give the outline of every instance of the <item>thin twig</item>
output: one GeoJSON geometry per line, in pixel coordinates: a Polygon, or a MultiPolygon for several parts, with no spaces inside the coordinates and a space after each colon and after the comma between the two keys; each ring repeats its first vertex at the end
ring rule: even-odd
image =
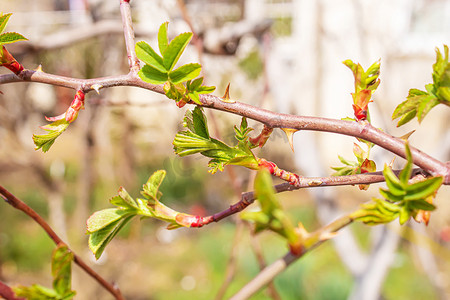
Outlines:
{"type": "MultiPolygon", "coordinates": [[[[17,198],[2,186],[0,184],[0,193],[5,201],[13,207],[23,212],[33,219],[37,223],[39,224],[53,241],[56,245],[61,244],[67,244],[58,236],[47,222],[36,212],[24,202],[17,198]]],[[[91,268],[77,255],[71,250],[74,255],[74,262],[89,275],[93,278],[103,287],[111,293],[116,299],[120,300],[124,299],[121,293],[119,288],[115,285],[108,282],[91,268]]]]}
{"type": "MultiPolygon", "coordinates": [[[[259,266],[260,270],[266,269],[267,265],[264,258],[261,246],[255,234],[251,234],[250,241],[252,249],[257,259],[259,266]]],[[[281,300],[281,298],[277,291],[273,280],[268,282],[267,286],[268,290],[268,292],[273,300],[281,300]]],[[[250,224],[248,224],[249,226],[250,228],[250,224]]]]}
{"type": "Polygon", "coordinates": [[[120,0],[120,11],[121,11],[123,27],[127,53],[129,64],[130,71],[136,74],[139,70],[140,67],[138,58],[137,58],[135,50],[135,36],[132,22],[130,5],[129,0],[120,0]]]}
{"type": "Polygon", "coordinates": [[[313,241],[310,245],[306,240],[304,251],[299,255],[295,255],[289,252],[283,257],[277,260],[263,270],[231,298],[229,300],[240,300],[247,299],[253,295],[272,280],[294,262],[305,255],[309,251],[317,247],[327,240],[330,236],[353,222],[353,219],[348,215],[340,218],[328,225],[320,229],[316,232],[310,235],[313,241]]]}
{"type": "MultiPolygon", "coordinates": [[[[275,192],[279,193],[287,191],[291,191],[303,188],[321,187],[330,186],[346,185],[369,184],[384,182],[385,180],[382,172],[375,172],[373,173],[367,173],[354,175],[342,176],[320,177],[303,177],[298,186],[296,186],[286,183],[279,184],[274,186],[275,192]]],[[[255,201],[256,196],[254,191],[241,193],[240,201],[234,204],[230,205],[230,207],[220,212],[210,216],[203,217],[203,222],[199,227],[206,225],[213,222],[219,222],[219,221],[243,210],[255,201]]],[[[412,173],[414,175],[422,171],[419,169],[414,169],[412,173]]],[[[394,173],[398,175],[401,170],[394,170],[394,173]]]]}

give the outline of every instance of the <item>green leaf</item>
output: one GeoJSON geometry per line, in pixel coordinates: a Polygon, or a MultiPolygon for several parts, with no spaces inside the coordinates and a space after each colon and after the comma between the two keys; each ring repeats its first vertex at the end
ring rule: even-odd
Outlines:
{"type": "Polygon", "coordinates": [[[206,138],[210,138],[209,132],[207,124],[207,119],[202,108],[200,107],[196,107],[192,112],[192,120],[191,124],[194,125],[189,129],[196,134],[197,134],[202,137],[206,138]]]}
{"type": "Polygon", "coordinates": [[[418,104],[417,109],[417,114],[418,122],[421,123],[430,110],[435,106],[440,103],[438,99],[434,97],[426,97],[418,104]]]}
{"type": "Polygon", "coordinates": [[[187,89],[190,91],[197,91],[201,86],[203,82],[203,76],[192,81],[187,83],[187,89]]]}
{"type": "Polygon", "coordinates": [[[143,185],[143,191],[140,193],[145,197],[150,200],[150,199],[156,201],[162,196],[162,194],[159,190],[159,188],[166,175],[166,171],[164,170],[158,170],[151,175],[146,184],[143,185]]]}
{"type": "Polygon", "coordinates": [[[412,201],[408,202],[408,204],[412,209],[430,211],[435,210],[436,208],[434,205],[424,200],[415,200],[417,201],[412,201]]]}
{"type": "Polygon", "coordinates": [[[113,197],[110,201],[111,204],[127,209],[138,209],[137,203],[135,201],[128,193],[123,187],[120,187],[118,192],[119,196],[113,197]]]}
{"type": "Polygon", "coordinates": [[[89,239],[89,247],[94,254],[97,260],[99,259],[106,247],[109,243],[117,234],[120,230],[124,226],[135,216],[133,215],[124,218],[116,221],[101,229],[90,234],[89,239]]]}
{"type": "Polygon", "coordinates": [[[168,79],[168,75],[167,71],[166,73],[160,71],[152,66],[148,65],[145,65],[138,73],[139,76],[143,81],[148,82],[154,84],[161,84],[165,83],[168,79]]]}
{"type": "Polygon", "coordinates": [[[29,40],[20,34],[15,32],[8,32],[0,35],[0,45],[15,43],[15,42],[29,40]]]}
{"type": "Polygon", "coordinates": [[[207,94],[212,92],[217,88],[214,86],[203,86],[199,87],[196,91],[200,94],[207,94]]]}
{"type": "Polygon", "coordinates": [[[163,60],[161,56],[156,53],[150,45],[143,41],[141,41],[136,44],[135,49],[138,58],[145,63],[150,66],[157,70],[161,73],[167,73],[167,71],[163,63],[163,60]]]}
{"type": "MultiPolygon", "coordinates": [[[[402,183],[393,172],[391,168],[386,165],[385,166],[383,172],[383,174],[385,178],[386,183],[389,189],[394,195],[398,196],[405,195],[406,191],[404,190],[405,186],[405,183],[402,183]]],[[[406,180],[406,184],[407,186],[407,182],[406,180]]]]}
{"type": "Polygon", "coordinates": [[[3,33],[4,30],[12,13],[10,13],[4,14],[0,13],[0,34],[3,33]]]}
{"type": "Polygon", "coordinates": [[[417,200],[424,199],[434,194],[436,190],[438,190],[441,185],[442,185],[443,179],[442,177],[432,177],[434,178],[429,178],[423,181],[418,182],[408,186],[406,189],[407,192],[405,197],[404,198],[405,201],[417,200]]]}
{"type": "Polygon", "coordinates": [[[402,225],[408,221],[411,216],[411,212],[406,205],[404,206],[402,206],[402,207],[399,214],[399,223],[402,225]]]}
{"type": "Polygon", "coordinates": [[[91,215],[87,221],[87,229],[88,233],[92,233],[100,230],[106,227],[111,224],[116,222],[126,216],[131,214],[130,210],[126,210],[117,208],[110,208],[98,211],[91,215]]]}
{"type": "Polygon", "coordinates": [[[42,135],[33,135],[33,141],[36,146],[35,150],[38,150],[42,148],[42,152],[47,152],[53,144],[58,136],[62,134],[67,128],[70,123],[63,119],[41,127],[49,133],[42,135]]]}
{"type": "Polygon", "coordinates": [[[17,298],[18,297],[27,299],[38,300],[59,300],[61,299],[57,293],[57,292],[52,289],[36,284],[33,284],[33,285],[29,287],[23,286],[19,286],[13,287],[14,292],[17,298]]]}
{"type": "Polygon", "coordinates": [[[168,35],[167,33],[168,25],[169,22],[164,22],[160,27],[158,33],[158,42],[160,53],[163,54],[166,50],[169,44],[168,35]]]}
{"type": "Polygon", "coordinates": [[[71,289],[71,264],[74,258],[74,254],[68,249],[67,245],[63,244],[59,244],[53,252],[52,259],[52,266],[53,286],[54,290],[60,295],[62,296],[73,293],[71,289]]]}
{"type": "Polygon", "coordinates": [[[189,43],[193,35],[192,33],[188,32],[187,33],[183,33],[174,38],[167,47],[162,54],[163,54],[163,62],[166,70],[171,71],[174,67],[186,47],[189,43]]]}
{"type": "Polygon", "coordinates": [[[202,104],[200,100],[200,98],[198,92],[189,92],[188,95],[189,99],[200,105],[202,104]]]}
{"type": "Polygon", "coordinates": [[[192,64],[187,64],[180,67],[173,71],[169,72],[169,78],[172,83],[176,84],[188,81],[193,79],[199,76],[201,69],[201,65],[196,63],[190,63],[192,64]]]}
{"type": "Polygon", "coordinates": [[[407,187],[409,179],[411,178],[411,176],[413,165],[413,159],[411,151],[409,146],[409,142],[405,142],[405,149],[406,159],[407,161],[402,171],[400,172],[399,177],[401,184],[405,187],[407,187]]]}

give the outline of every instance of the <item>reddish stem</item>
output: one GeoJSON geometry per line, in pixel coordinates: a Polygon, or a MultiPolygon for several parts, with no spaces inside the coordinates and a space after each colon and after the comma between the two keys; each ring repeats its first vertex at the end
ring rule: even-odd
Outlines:
{"type": "Polygon", "coordinates": [[[5,47],[6,46],[2,46],[2,52],[0,55],[0,66],[4,66],[5,67],[12,71],[14,74],[19,75],[24,69],[24,67],[19,63],[17,61],[9,52],[5,47]]]}
{"type": "Polygon", "coordinates": [[[131,12],[129,0],[120,0],[120,9],[122,18],[123,28],[126,46],[127,54],[129,62],[129,68],[131,72],[136,74],[139,71],[140,67],[139,61],[136,54],[135,49],[135,37],[134,30],[132,24],[131,12]]]}
{"type": "Polygon", "coordinates": [[[264,127],[261,132],[257,137],[249,139],[250,143],[254,145],[259,147],[263,147],[267,141],[274,129],[266,125],[264,125],[264,127]]]}
{"type": "MultiPolygon", "coordinates": [[[[33,219],[37,223],[40,225],[53,241],[57,245],[62,243],[65,244],[62,240],[54,231],[46,221],[36,212],[30,207],[12,194],[2,186],[0,184],[0,193],[5,201],[12,206],[17,209],[23,212],[33,219]]],[[[80,267],[89,275],[93,278],[102,286],[112,294],[116,299],[120,300],[124,299],[118,287],[108,282],[87,265],[82,259],[71,250],[74,255],[74,262],[80,267]]]]}

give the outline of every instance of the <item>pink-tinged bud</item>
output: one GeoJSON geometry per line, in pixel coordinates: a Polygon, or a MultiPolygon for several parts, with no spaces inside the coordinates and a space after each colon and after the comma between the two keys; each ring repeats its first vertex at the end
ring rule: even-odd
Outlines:
{"type": "Polygon", "coordinates": [[[22,65],[16,61],[14,57],[10,54],[4,46],[2,46],[2,49],[0,55],[0,66],[3,66],[7,68],[17,75],[24,69],[22,65]]]}
{"type": "Polygon", "coordinates": [[[180,108],[184,107],[187,103],[183,100],[179,100],[181,101],[176,102],[176,105],[180,108]]]}
{"type": "Polygon", "coordinates": [[[302,255],[304,252],[304,248],[302,244],[298,243],[299,244],[290,244],[289,247],[290,251],[293,255],[298,256],[302,255]]]}
{"type": "Polygon", "coordinates": [[[203,218],[204,217],[189,215],[190,214],[178,213],[175,218],[176,222],[181,225],[187,227],[201,227],[204,225],[203,218]]]}
{"type": "Polygon", "coordinates": [[[80,110],[85,108],[84,107],[84,100],[85,94],[80,89],[76,94],[70,106],[67,110],[65,114],[65,117],[66,121],[70,123],[76,120],[77,117],[80,110]]]}
{"type": "Polygon", "coordinates": [[[260,159],[258,163],[258,166],[267,170],[271,173],[269,174],[274,174],[275,170],[277,167],[274,163],[266,161],[267,160],[261,159],[260,159]]]}
{"type": "Polygon", "coordinates": [[[49,117],[45,116],[45,119],[50,122],[52,122],[64,119],[66,115],[66,112],[62,114],[54,117],[49,117]]]}

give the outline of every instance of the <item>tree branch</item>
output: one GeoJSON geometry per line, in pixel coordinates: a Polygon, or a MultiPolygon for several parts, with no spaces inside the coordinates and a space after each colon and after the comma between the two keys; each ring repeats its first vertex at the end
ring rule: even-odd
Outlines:
{"type": "Polygon", "coordinates": [[[231,298],[229,300],[241,300],[249,298],[275,278],[279,274],[284,271],[287,267],[297,260],[305,255],[306,253],[320,245],[327,240],[338,231],[353,222],[353,219],[348,215],[340,218],[328,225],[320,229],[316,232],[310,234],[310,237],[306,239],[304,244],[305,246],[304,251],[299,255],[295,255],[289,252],[283,257],[277,260],[263,270],[231,298]],[[312,243],[308,242],[312,240],[312,243]]]}
{"type": "MultiPolygon", "coordinates": [[[[37,223],[40,225],[53,241],[56,245],[61,244],[66,244],[53,230],[47,222],[36,212],[30,207],[12,194],[2,186],[0,184],[0,193],[3,199],[9,204],[13,207],[23,212],[33,219],[37,223]]],[[[89,275],[93,278],[102,286],[113,295],[116,299],[120,300],[124,299],[121,293],[119,288],[115,285],[108,282],[97,273],[91,268],[77,255],[71,250],[74,254],[74,262],[89,275]]]]}
{"type": "MultiPolygon", "coordinates": [[[[378,129],[367,123],[347,121],[325,118],[305,116],[299,116],[273,112],[240,102],[230,103],[222,101],[220,97],[207,94],[205,95],[200,95],[202,106],[231,113],[249,118],[262,123],[269,127],[276,128],[290,128],[300,130],[306,130],[327,132],[351,136],[369,141],[383,148],[404,158],[406,157],[405,150],[405,140],[388,134],[378,129]]],[[[162,85],[156,85],[144,82],[134,73],[123,75],[89,79],[78,79],[49,74],[41,71],[25,70],[18,75],[12,74],[8,74],[0,75],[0,84],[7,83],[27,81],[38,82],[61,86],[76,89],[81,88],[85,93],[97,89],[119,86],[132,86],[144,88],[164,95],[164,93],[162,85]]],[[[434,176],[443,176],[445,185],[450,184],[450,165],[440,161],[417,149],[411,146],[411,150],[413,157],[413,162],[418,166],[428,171],[434,176]]]]}

